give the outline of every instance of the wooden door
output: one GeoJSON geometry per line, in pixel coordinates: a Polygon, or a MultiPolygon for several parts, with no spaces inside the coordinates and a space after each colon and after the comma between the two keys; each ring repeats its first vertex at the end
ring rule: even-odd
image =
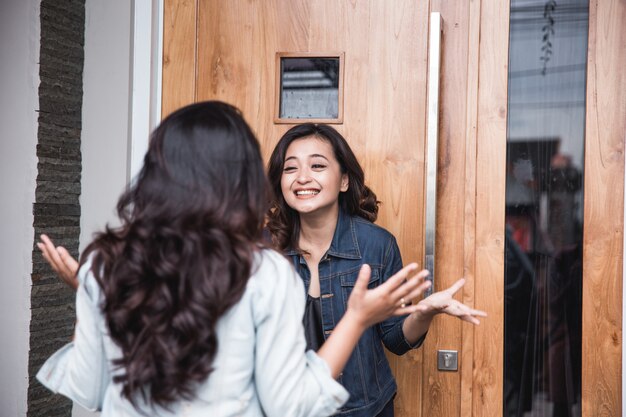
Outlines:
{"type": "MultiPolygon", "coordinates": [[[[205,99],[225,100],[239,107],[261,141],[264,156],[268,157],[276,141],[291,125],[276,122],[276,53],[342,53],[344,57],[343,94],[343,120],[334,126],[346,137],[364,167],[367,182],[383,203],[378,222],[397,236],[404,261],[424,261],[424,204],[429,14],[438,11],[444,20],[440,80],[436,289],[446,288],[462,275],[468,279],[460,300],[490,313],[478,328],[446,317],[437,317],[422,348],[401,357],[389,356],[400,389],[396,401],[397,417],[501,416],[503,412],[504,250],[505,169],[507,132],[507,88],[509,1],[323,0],[164,0],[163,116],[183,105],[205,99]],[[459,371],[443,373],[437,369],[437,353],[441,348],[459,351],[459,371]]],[[[621,373],[621,321],[621,251],[623,193],[611,193],[603,181],[608,175],[618,182],[610,188],[623,190],[623,137],[626,108],[617,106],[606,112],[612,99],[624,102],[624,48],[617,55],[609,51],[624,43],[624,31],[618,24],[626,18],[624,2],[593,0],[590,7],[589,71],[589,101],[585,183],[593,201],[607,201],[610,213],[592,204],[585,205],[584,305],[583,416],[599,415],[594,404],[604,404],[605,415],[620,415],[621,373]],[[600,293],[611,309],[595,302],[592,294],[600,293]],[[590,355],[591,345],[601,345],[602,356],[590,355]],[[597,129],[601,123],[611,126],[605,136],[597,129]],[[603,154],[604,144],[611,149],[609,164],[603,154]],[[611,23],[602,32],[598,23],[605,20],[611,23]]]]}
{"type": "MultiPolygon", "coordinates": [[[[276,53],[343,53],[345,62],[343,85],[343,123],[333,125],[346,137],[366,172],[366,181],[382,202],[378,223],[392,232],[397,238],[405,261],[421,261],[423,250],[422,228],[423,208],[423,187],[428,25],[428,3],[409,0],[358,2],[273,0],[267,1],[228,0],[191,2],[171,1],[166,3],[163,114],[167,113],[183,104],[197,100],[214,99],[224,100],[240,108],[261,142],[264,156],[268,157],[278,139],[291,125],[274,123],[276,103],[276,53]],[[182,38],[189,40],[185,48],[168,46],[169,39],[178,45],[182,38]],[[192,44],[197,32],[197,48],[192,44]],[[187,33],[178,34],[179,26],[187,33]]],[[[423,350],[417,350],[400,359],[390,357],[402,391],[397,402],[398,408],[413,416],[419,408],[421,398],[423,350]]]]}

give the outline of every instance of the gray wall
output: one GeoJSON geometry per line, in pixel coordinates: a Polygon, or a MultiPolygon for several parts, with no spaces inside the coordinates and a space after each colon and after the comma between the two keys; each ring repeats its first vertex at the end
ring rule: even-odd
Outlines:
{"type": "Polygon", "coordinates": [[[37,142],[37,119],[39,74],[37,63],[39,59],[39,0],[2,0],[0,4],[0,102],[0,192],[2,199],[0,206],[0,278],[0,332],[2,336],[0,362],[0,375],[2,382],[0,393],[0,414],[8,416],[26,416],[28,368],[30,301],[33,237],[34,233],[32,207],[35,197],[35,183],[37,172],[36,146],[37,142]]]}
{"type": "MultiPolygon", "coordinates": [[[[31,274],[33,270],[34,207],[37,173],[37,144],[39,100],[40,0],[1,0],[0,5],[0,148],[0,193],[3,197],[0,206],[0,261],[3,267],[0,273],[0,331],[4,336],[1,344],[0,369],[2,384],[0,391],[0,415],[25,416],[27,412],[28,368],[31,308],[31,274]]],[[[79,199],[82,208],[80,244],[82,249],[88,243],[94,231],[102,228],[106,222],[114,219],[114,205],[127,180],[127,169],[129,126],[131,18],[132,2],[125,0],[111,0],[107,1],[87,0],[85,26],[84,92],[82,110],[82,194],[79,199]]],[[[74,415],[91,415],[75,408],[74,415]]],[[[75,3],[71,1],[57,4],[75,3]]]]}
{"type": "Polygon", "coordinates": [[[94,232],[102,229],[107,222],[115,220],[115,207],[118,198],[127,183],[131,86],[131,44],[132,2],[127,0],[87,0],[86,5],[84,78],[82,151],[83,159],[82,193],[80,200],[82,211],[80,245],[81,251],[90,241],[94,232]]]}
{"type": "MultiPolygon", "coordinates": [[[[82,156],[83,160],[81,206],[81,225],[80,246],[81,251],[90,242],[94,233],[102,229],[107,222],[115,222],[116,218],[114,209],[120,194],[124,189],[127,182],[127,169],[129,133],[131,54],[131,18],[132,2],[127,0],[86,0],[85,42],[85,58],[83,76],[83,103],[82,156]]],[[[78,417],[97,415],[86,411],[80,406],[74,405],[73,416],[78,417]]]]}

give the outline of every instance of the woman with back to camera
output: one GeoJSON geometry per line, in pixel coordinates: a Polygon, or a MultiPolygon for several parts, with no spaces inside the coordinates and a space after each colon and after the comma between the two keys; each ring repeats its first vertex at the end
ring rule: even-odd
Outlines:
{"type": "MultiPolygon", "coordinates": [[[[428,285],[412,263],[376,289],[367,290],[370,268],[361,268],[343,317],[318,353],[306,352],[301,318],[304,310],[302,283],[285,257],[263,246],[262,231],[269,193],[257,141],[237,109],[220,102],[205,102],[188,106],[167,117],[153,133],[142,169],[134,183],[118,202],[119,228],[106,228],[84,251],[77,280],[77,323],[74,341],[54,354],[36,375],[43,384],[90,409],[102,409],[102,416],[161,416],[322,416],[334,413],[347,399],[347,392],[335,381],[362,333],[373,324],[392,315],[413,313],[417,308],[401,301],[419,296],[428,285]]],[[[40,245],[47,258],[53,254],[40,245]]]]}
{"type": "MultiPolygon", "coordinates": [[[[308,347],[317,350],[325,347],[339,320],[349,311],[349,296],[353,293],[361,264],[369,264],[372,270],[369,288],[381,285],[402,268],[401,256],[394,236],[384,229],[373,224],[377,217],[379,204],[374,193],[365,184],[363,170],[345,139],[332,126],[307,123],[293,127],[282,136],[270,157],[268,175],[275,196],[267,225],[276,248],[289,255],[305,286],[307,298],[304,323],[308,347]]],[[[393,401],[397,388],[384,352],[383,345],[394,354],[401,355],[412,349],[420,346],[434,316],[442,312],[475,324],[479,323],[477,316],[487,316],[484,312],[472,309],[454,299],[454,294],[465,284],[462,278],[447,289],[433,294],[417,304],[417,310],[410,315],[390,318],[365,331],[339,379],[340,383],[350,392],[350,398],[339,414],[343,416],[384,417],[393,416],[393,401]]],[[[409,304],[411,299],[403,298],[401,304],[409,304]]]]}

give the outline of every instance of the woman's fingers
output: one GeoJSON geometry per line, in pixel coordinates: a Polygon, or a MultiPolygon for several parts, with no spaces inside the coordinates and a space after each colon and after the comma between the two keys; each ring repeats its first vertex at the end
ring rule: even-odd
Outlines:
{"type": "Polygon", "coordinates": [[[486,313],[480,310],[473,309],[454,299],[453,295],[465,285],[465,279],[460,279],[447,289],[432,295],[419,303],[411,304],[411,302],[421,296],[433,284],[425,278],[430,274],[427,270],[418,271],[418,266],[415,262],[404,267],[385,282],[374,289],[369,290],[368,286],[371,275],[371,268],[366,263],[362,266],[349,301],[349,305],[362,316],[362,321],[372,324],[383,320],[392,315],[406,315],[418,312],[429,314],[445,313],[459,318],[474,324],[479,324],[478,317],[487,317],[486,313]]]}
{"type": "Polygon", "coordinates": [[[77,272],[79,264],[69,253],[66,248],[60,246],[57,247],[57,251],[63,264],[64,269],[65,269],[74,276],[77,272]]]}
{"type": "Polygon", "coordinates": [[[458,292],[465,284],[465,278],[461,278],[458,280],[451,286],[445,290],[444,291],[448,293],[452,296],[458,292]]]}
{"type": "Polygon", "coordinates": [[[367,288],[371,274],[371,267],[367,264],[363,264],[360,270],[356,281],[354,287],[353,291],[362,292],[367,291],[367,288]]]}
{"type": "MultiPolygon", "coordinates": [[[[414,308],[406,309],[411,306],[412,300],[422,295],[426,289],[430,286],[430,282],[424,280],[430,273],[426,270],[418,271],[418,263],[411,263],[403,268],[391,277],[383,284],[379,286],[376,290],[382,296],[388,299],[394,308],[404,311],[414,311],[414,308]]],[[[399,314],[397,311],[393,314],[399,314]]]]}
{"type": "Polygon", "coordinates": [[[478,325],[480,322],[478,318],[479,317],[487,317],[487,313],[483,311],[471,309],[467,309],[470,310],[464,315],[462,319],[471,323],[478,325]]]}
{"type": "Polygon", "coordinates": [[[393,315],[408,315],[421,310],[422,306],[418,303],[412,304],[411,301],[423,295],[423,294],[431,285],[431,281],[422,281],[417,287],[412,289],[405,297],[401,297],[397,305],[399,305],[393,315]]]}
{"type": "Polygon", "coordinates": [[[461,315],[458,316],[461,320],[466,321],[473,324],[478,325],[480,324],[480,322],[477,317],[469,313],[461,315]]]}
{"type": "Polygon", "coordinates": [[[398,299],[405,299],[407,304],[413,299],[423,294],[421,292],[414,296],[410,294],[425,281],[429,274],[429,271],[424,269],[418,272],[409,278],[404,281],[401,285],[396,288],[392,294],[392,296],[398,299]]]}
{"type": "Polygon", "coordinates": [[[433,316],[437,314],[444,313],[476,325],[480,323],[478,317],[487,317],[487,313],[483,311],[472,308],[455,299],[454,296],[465,284],[465,279],[461,278],[452,285],[446,289],[432,294],[428,297],[418,303],[417,311],[421,313],[433,316]]]}
{"type": "Polygon", "coordinates": [[[470,310],[470,314],[474,316],[487,317],[488,315],[487,313],[481,310],[471,309],[470,310]]]}
{"type": "Polygon", "coordinates": [[[402,297],[400,297],[400,300],[404,300],[404,304],[409,304],[413,300],[417,299],[417,298],[422,296],[427,289],[431,287],[431,282],[426,280],[423,278],[419,278],[419,284],[414,288],[410,289],[408,293],[407,293],[402,297]]]}
{"type": "Polygon", "coordinates": [[[75,290],[78,289],[79,281],[78,283],[77,275],[79,264],[69,253],[64,247],[57,247],[57,251],[63,263],[63,273],[60,274],[62,280],[75,290]]]}
{"type": "Polygon", "coordinates": [[[42,242],[37,243],[38,248],[40,249],[44,258],[50,265],[57,275],[66,283],[74,289],[78,289],[78,280],[76,279],[76,275],[79,264],[69,253],[64,247],[55,247],[52,241],[44,234],[40,236],[42,242]]]}
{"type": "Polygon", "coordinates": [[[393,315],[396,316],[404,316],[412,314],[420,310],[418,305],[416,304],[412,304],[414,305],[408,305],[405,307],[399,307],[394,311],[393,315]]]}
{"type": "Polygon", "coordinates": [[[55,271],[59,272],[63,265],[63,263],[54,245],[50,239],[43,233],[41,236],[42,243],[38,243],[38,246],[42,251],[44,257],[55,271]]]}
{"type": "Polygon", "coordinates": [[[417,271],[418,267],[418,263],[411,263],[404,267],[399,271],[388,279],[387,278],[386,282],[378,287],[382,289],[382,291],[386,291],[391,294],[406,282],[409,276],[413,274],[417,271]]]}
{"type": "Polygon", "coordinates": [[[444,312],[450,315],[458,317],[463,320],[478,325],[480,322],[477,317],[487,317],[487,313],[483,311],[471,308],[462,303],[456,301],[453,303],[444,310],[444,312]]]}

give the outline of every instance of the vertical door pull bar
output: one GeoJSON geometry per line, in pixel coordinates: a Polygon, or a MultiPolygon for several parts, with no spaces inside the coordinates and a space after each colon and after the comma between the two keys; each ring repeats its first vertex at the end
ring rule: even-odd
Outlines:
{"type": "Polygon", "coordinates": [[[430,16],[428,73],[428,99],[427,122],[426,161],[426,170],[425,237],[425,269],[429,269],[432,284],[425,297],[433,293],[435,282],[435,252],[437,197],[437,172],[439,125],[439,92],[441,49],[442,21],[441,14],[433,11],[430,16]]]}

